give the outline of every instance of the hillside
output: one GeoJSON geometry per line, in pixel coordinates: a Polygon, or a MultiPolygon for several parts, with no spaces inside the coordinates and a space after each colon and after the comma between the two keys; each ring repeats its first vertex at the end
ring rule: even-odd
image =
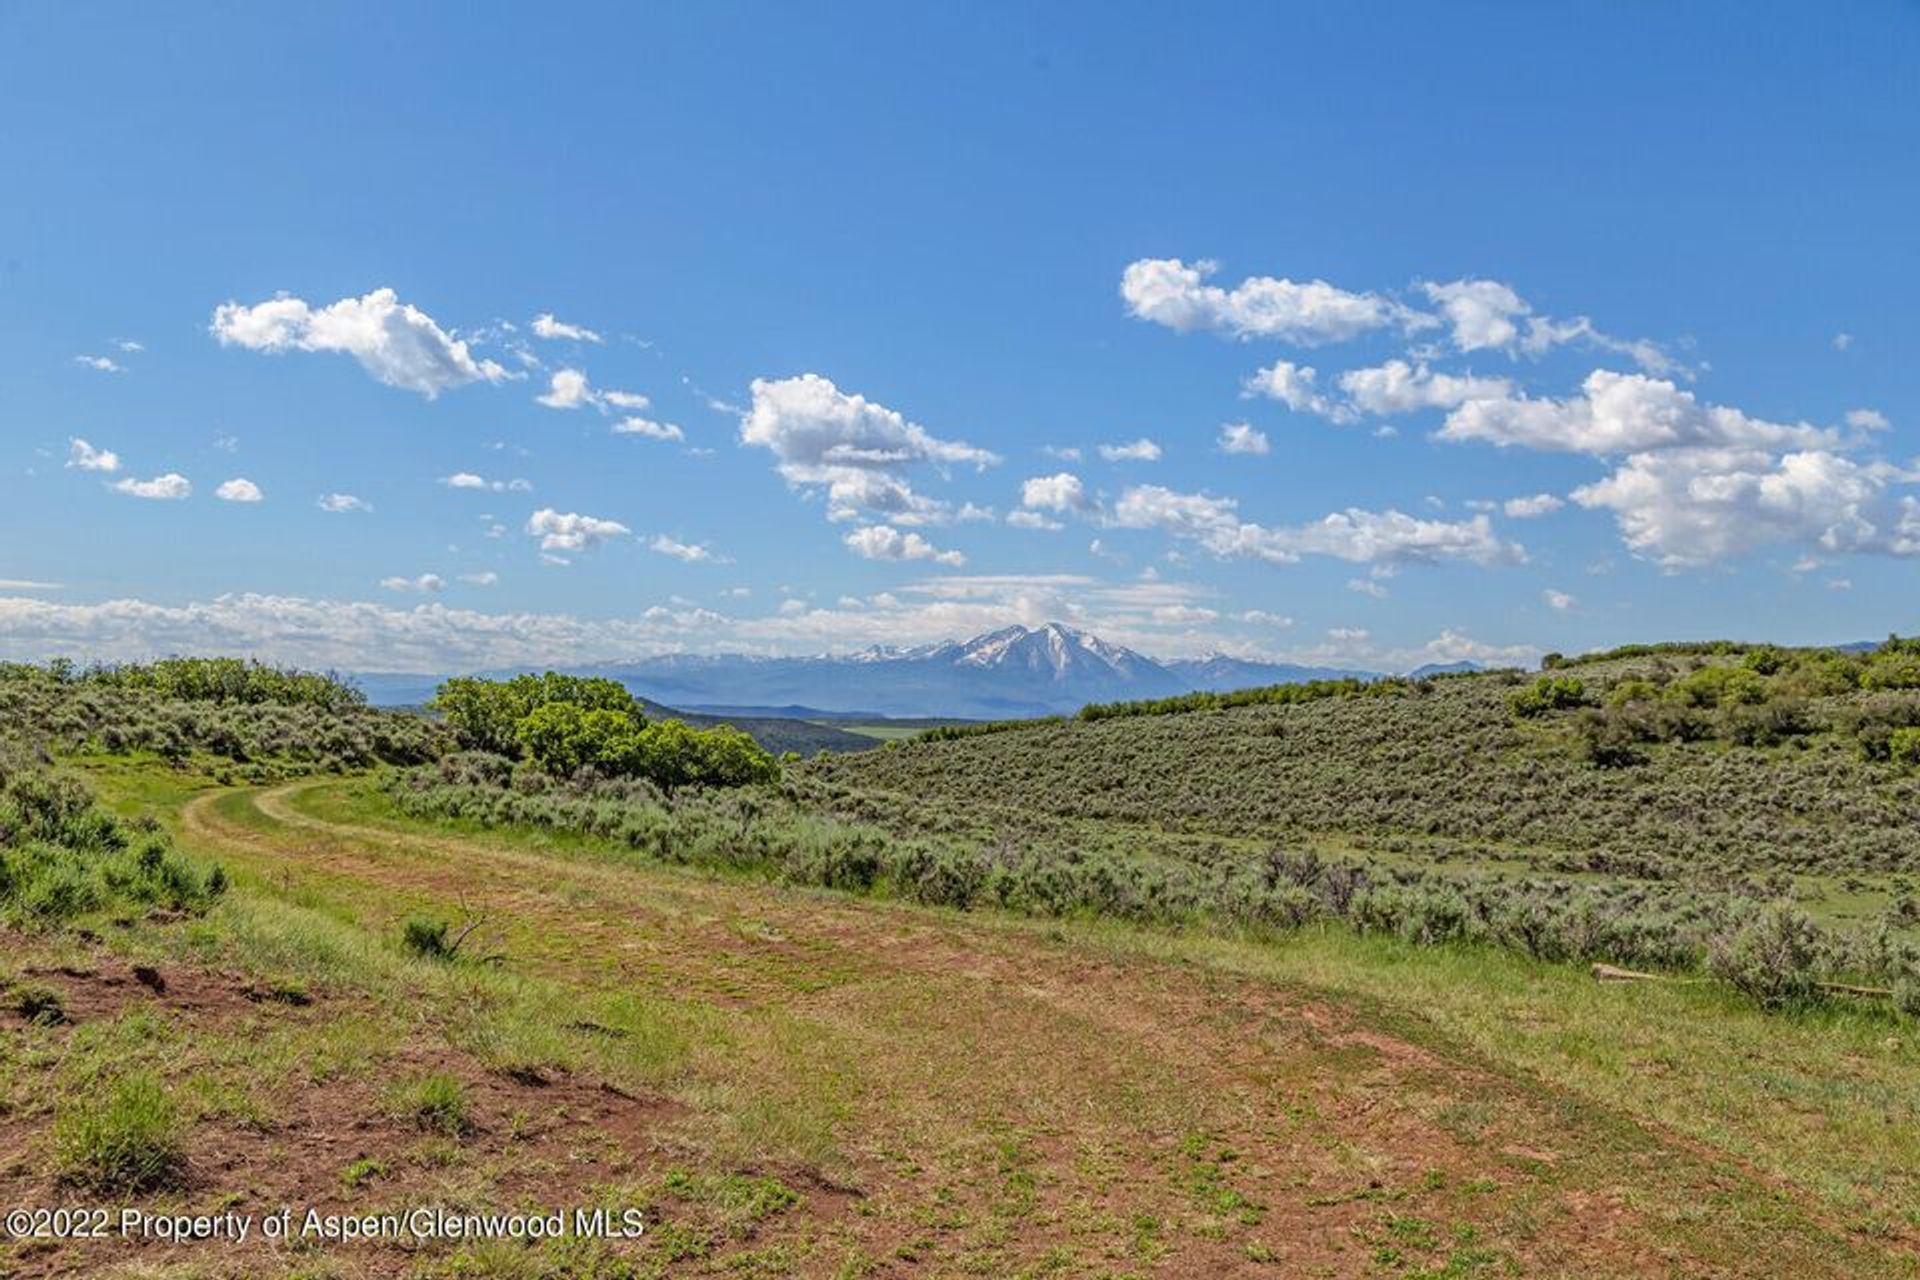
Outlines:
{"type": "Polygon", "coordinates": [[[1537,679],[1508,671],[1393,683],[1297,703],[1044,722],[816,764],[808,772],[829,791],[894,796],[909,825],[1029,828],[1036,823],[1168,833],[1188,839],[1314,845],[1424,864],[1475,865],[1582,875],[1617,875],[1710,886],[1772,875],[1855,878],[1886,900],[1920,872],[1920,780],[1905,766],[1869,758],[1860,738],[1920,720],[1920,699],[1891,660],[1880,687],[1821,690],[1817,662],[1762,677],[1733,655],[1680,652],[1593,660],[1556,673],[1583,683],[1585,705],[1529,719],[1515,714],[1512,699],[1537,679]],[[1744,672],[1764,694],[1760,701],[1683,706],[1689,675],[1704,669],[1744,672]],[[1630,716],[1670,716],[1664,739],[1622,745],[1619,758],[1595,761],[1593,736],[1621,732],[1630,716]],[[1651,697],[1662,686],[1676,691],[1666,702],[1651,697]]]}

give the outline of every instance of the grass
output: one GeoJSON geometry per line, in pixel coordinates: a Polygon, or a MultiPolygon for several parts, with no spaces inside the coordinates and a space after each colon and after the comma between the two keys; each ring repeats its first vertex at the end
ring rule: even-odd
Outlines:
{"type": "Polygon", "coordinates": [[[475,1129],[466,1085],[449,1074],[437,1072],[411,1080],[397,1083],[387,1092],[387,1106],[393,1115],[423,1132],[454,1138],[464,1137],[475,1129]]]}
{"type": "Polygon", "coordinates": [[[95,1192],[117,1194],[144,1192],[170,1186],[180,1179],[186,1162],[178,1113],[161,1082],[147,1071],[134,1071],[108,1085],[104,1091],[70,1095],[61,1104],[53,1131],[58,1167],[65,1180],[95,1192]]]}

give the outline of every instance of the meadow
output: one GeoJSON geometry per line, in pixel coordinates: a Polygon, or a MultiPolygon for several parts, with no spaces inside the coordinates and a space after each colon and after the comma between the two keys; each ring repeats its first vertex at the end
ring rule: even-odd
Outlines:
{"type": "Polygon", "coordinates": [[[721,731],[668,729],[603,686],[557,683],[470,689],[435,720],[369,710],[338,681],[246,666],[0,670],[0,924],[8,939],[0,1084],[9,1204],[131,1203],[164,1208],[638,1207],[650,1226],[640,1240],[379,1243],[287,1249],[9,1240],[9,1274],[370,1276],[919,1275],[1733,1276],[1914,1275],[1920,1230],[1912,892],[1916,832],[1904,649],[1839,656],[1715,646],[1557,660],[1546,670],[1123,707],[985,731],[943,729],[857,755],[776,762],[721,731]],[[1592,961],[1643,968],[1647,981],[1596,983],[1592,961]]]}

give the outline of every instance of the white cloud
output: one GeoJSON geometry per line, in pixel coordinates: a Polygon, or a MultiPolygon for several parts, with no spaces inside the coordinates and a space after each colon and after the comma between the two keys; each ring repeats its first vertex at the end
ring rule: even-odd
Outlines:
{"type": "Polygon", "coordinates": [[[115,452],[105,449],[97,449],[84,439],[72,436],[69,440],[69,456],[66,467],[102,473],[118,472],[121,460],[115,452]]]}
{"type": "Polygon", "coordinates": [[[1081,479],[1072,473],[1062,472],[1049,476],[1033,477],[1022,482],[1021,503],[1026,508],[1063,512],[1084,509],[1087,505],[1087,499],[1081,479]]]}
{"type": "Polygon", "coordinates": [[[191,496],[192,484],[184,477],[176,473],[167,473],[147,480],[139,480],[128,477],[113,483],[111,488],[120,493],[148,500],[181,500],[191,496]]]}
{"type": "Polygon", "coordinates": [[[1227,454],[1264,456],[1270,454],[1270,444],[1267,435],[1245,422],[1222,424],[1219,432],[1218,445],[1220,451],[1227,454]]]}
{"type": "Polygon", "coordinates": [[[108,357],[95,355],[75,355],[74,362],[82,366],[99,372],[110,373],[125,373],[127,369],[108,357]]]}
{"type": "Polygon", "coordinates": [[[0,591],[63,590],[62,584],[44,581],[25,579],[0,578],[0,591]]]}
{"type": "Polygon", "coordinates": [[[1762,448],[1699,446],[1631,454],[1609,477],[1574,490],[1573,499],[1585,507],[1612,510],[1625,544],[1637,554],[1668,568],[1698,567],[1774,543],[1806,543],[1828,552],[1876,552],[1901,556],[1920,555],[1920,501],[1909,495],[1895,499],[1889,487],[1920,478],[1882,462],[1858,462],[1832,451],[1813,449],[1776,456],[1762,448]]]}
{"type": "Polygon", "coordinates": [[[1597,369],[1586,377],[1581,395],[1562,400],[1509,395],[1469,400],[1450,413],[1438,434],[1440,439],[1604,455],[1692,445],[1727,445],[1814,446],[1833,443],[1833,433],[1804,424],[1779,424],[1757,419],[1730,407],[1703,404],[1670,381],[1597,369]]]}
{"type": "Polygon", "coordinates": [[[551,340],[570,340],[601,344],[604,340],[600,334],[590,329],[560,321],[551,313],[541,313],[534,318],[531,325],[533,333],[539,338],[551,340]]]}
{"type": "Polygon", "coordinates": [[[257,503],[263,501],[264,495],[260,488],[253,482],[245,478],[235,477],[220,484],[215,491],[215,497],[224,501],[242,503],[257,503]]]}
{"type": "Polygon", "coordinates": [[[1422,520],[1395,510],[1376,512],[1353,507],[1304,525],[1273,528],[1240,519],[1233,499],[1177,492],[1158,486],[1140,486],[1125,490],[1109,518],[1119,528],[1159,528],[1175,537],[1194,541],[1218,556],[1255,558],[1274,563],[1293,563],[1307,555],[1320,555],[1355,562],[1380,564],[1423,563],[1458,560],[1481,564],[1511,563],[1525,558],[1522,549],[1495,537],[1485,514],[1465,521],[1422,520]]]}
{"type": "Polygon", "coordinates": [[[1829,590],[1839,592],[1851,591],[1853,587],[1853,580],[1846,578],[1834,578],[1826,581],[1825,585],[1829,590]]]}
{"type": "Polygon", "coordinates": [[[1010,526],[1027,529],[1058,532],[1066,528],[1062,522],[1051,519],[1039,511],[1028,509],[1010,511],[1005,520],[1010,526]]]}
{"type": "Polygon", "coordinates": [[[677,559],[689,564],[700,563],[728,563],[725,558],[717,556],[706,545],[681,542],[662,534],[653,537],[647,545],[651,551],[677,559]]]}
{"type": "Polygon", "coordinates": [[[1515,519],[1537,518],[1561,509],[1565,504],[1563,499],[1547,492],[1509,499],[1502,504],[1502,510],[1507,517],[1515,519]]]}
{"type": "Polygon", "coordinates": [[[492,586],[497,584],[499,580],[498,573],[491,571],[481,571],[459,575],[459,580],[464,583],[477,586],[492,586]]]}
{"type": "Polygon", "coordinates": [[[886,525],[862,526],[848,533],[843,540],[848,547],[863,558],[875,560],[904,561],[924,560],[956,567],[965,565],[965,556],[956,551],[940,550],[916,532],[900,530],[886,525]]]}
{"type": "Polygon", "coordinates": [[[1079,462],[1082,457],[1082,451],[1077,447],[1061,447],[1048,445],[1042,447],[1040,452],[1046,456],[1062,461],[1079,462]]]}
{"type": "Polygon", "coordinates": [[[1188,625],[1212,623],[1220,617],[1218,611],[1211,608],[1181,604],[1169,604],[1152,608],[1152,617],[1155,622],[1170,625],[1188,625]]]}
{"type": "Polygon", "coordinates": [[[1542,598],[1547,605],[1556,611],[1565,612],[1573,608],[1577,603],[1576,598],[1570,594],[1556,589],[1549,588],[1542,591],[1542,598]]]}
{"type": "Polygon", "coordinates": [[[1860,431],[1886,431],[1891,429],[1891,422],[1882,412],[1868,408],[1857,408],[1848,411],[1844,417],[1845,424],[1860,431]]]}
{"type": "Polygon", "coordinates": [[[1151,462],[1159,460],[1163,454],[1160,446],[1150,438],[1142,437],[1133,441],[1122,444],[1103,444],[1098,447],[1099,456],[1110,462],[1151,462]]]}
{"type": "Polygon", "coordinates": [[[1312,413],[1339,422],[1351,422],[1354,416],[1351,409],[1320,391],[1317,385],[1317,369],[1282,359],[1248,377],[1243,384],[1243,396],[1261,396],[1281,402],[1294,411],[1312,413]]]}
{"type": "Polygon", "coordinates": [[[591,549],[611,538],[628,535],[631,531],[625,526],[615,521],[576,513],[562,513],[550,508],[544,508],[531,515],[525,527],[526,534],[539,538],[540,550],[547,552],[578,552],[591,549]]]}
{"type": "Polygon", "coordinates": [[[321,495],[316,503],[322,511],[339,514],[358,512],[370,512],[374,509],[370,503],[352,494],[334,492],[321,495]]]}
{"type": "Polygon", "coordinates": [[[1130,315],[1183,332],[1207,331],[1238,339],[1275,338],[1309,346],[1352,338],[1388,326],[1417,327],[1422,319],[1398,303],[1377,294],[1348,292],[1318,279],[1304,283],[1268,277],[1252,277],[1230,290],[1205,283],[1217,270],[1217,263],[1203,259],[1190,264],[1178,259],[1140,259],[1124,270],[1120,291],[1130,315]]]}
{"type": "Polygon", "coordinates": [[[1338,380],[1352,410],[1376,416],[1392,416],[1436,408],[1452,408],[1472,400],[1506,398],[1513,393],[1512,383],[1505,379],[1435,374],[1425,365],[1411,365],[1401,360],[1390,360],[1379,366],[1346,371],[1338,380]]]}
{"type": "Polygon", "coordinates": [[[830,521],[852,520],[875,512],[894,524],[938,523],[952,517],[951,505],[916,492],[907,478],[913,467],[963,464],[983,468],[1002,461],[996,454],[961,442],[941,440],[896,411],[857,394],[843,393],[826,377],[811,373],[788,379],[755,379],[751,384],[751,406],[741,419],[740,438],[745,445],[764,448],[774,454],[777,470],[790,486],[805,490],[825,490],[830,521]]]}
{"type": "Polygon", "coordinates": [[[533,487],[530,482],[521,478],[506,480],[495,479],[491,480],[472,472],[457,472],[437,480],[439,484],[454,489],[497,493],[506,492],[529,492],[533,487]]]}
{"type": "Polygon", "coordinates": [[[439,575],[432,573],[425,573],[415,577],[393,576],[381,579],[379,584],[383,589],[396,592],[437,593],[444,589],[446,583],[439,575]]]}
{"type": "Polygon", "coordinates": [[[1263,610],[1245,610],[1237,616],[1238,620],[1251,625],[1272,627],[1278,629],[1288,629],[1295,625],[1295,621],[1292,617],[1263,610]]]}
{"type": "Polygon", "coordinates": [[[1352,578],[1347,581],[1346,587],[1348,591],[1369,596],[1376,599],[1387,599],[1390,593],[1388,588],[1374,579],[1352,578]]]}
{"type": "Polygon", "coordinates": [[[1854,335],[1847,332],[1837,332],[1831,340],[1831,346],[1838,351],[1846,351],[1852,346],[1855,340],[1854,335]]]}
{"type": "Polygon", "coordinates": [[[582,371],[570,368],[562,368],[551,374],[548,392],[536,397],[536,402],[550,408],[568,410],[596,404],[597,398],[591,388],[586,374],[582,371]]]}
{"type": "Polygon", "coordinates": [[[115,339],[113,345],[119,350],[125,353],[135,354],[144,352],[146,349],[143,343],[135,340],[125,339],[115,339]]]}
{"type": "Polygon", "coordinates": [[[616,434],[637,435],[656,440],[670,442],[683,441],[685,437],[682,428],[675,424],[655,421],[636,416],[629,416],[615,423],[611,430],[616,434]]]}
{"type": "Polygon", "coordinates": [[[1585,315],[1562,321],[1539,315],[1509,286],[1492,280],[1464,279],[1446,283],[1426,283],[1421,287],[1447,318],[1453,347],[1462,352],[1492,350],[1538,357],[1557,346],[1579,341],[1629,357],[1650,373],[1679,373],[1682,367],[1656,344],[1646,340],[1622,340],[1599,331],[1585,315]]]}
{"type": "Polygon", "coordinates": [[[232,301],[217,307],[209,328],[221,344],[275,354],[293,351],[351,354],[376,381],[433,398],[443,391],[477,382],[499,383],[514,376],[493,360],[475,358],[467,343],[441,328],[431,317],[409,304],[401,304],[392,288],[379,288],[360,298],[345,298],[317,310],[300,298],[283,295],[249,307],[232,301]]]}

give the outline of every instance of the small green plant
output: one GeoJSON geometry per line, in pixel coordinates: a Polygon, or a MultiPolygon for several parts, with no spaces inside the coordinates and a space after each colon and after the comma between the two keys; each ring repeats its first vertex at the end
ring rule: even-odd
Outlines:
{"type": "Polygon", "coordinates": [[[156,1189],[177,1183],[186,1163],[177,1114],[161,1083],[148,1072],[133,1072],[119,1079],[102,1094],[88,1091],[62,1104],[55,1123],[55,1149],[62,1176],[66,1181],[98,1191],[132,1193],[156,1189]]]}
{"type": "Polygon", "coordinates": [[[385,1175],[388,1170],[385,1163],[372,1157],[363,1157],[353,1161],[343,1168],[340,1175],[341,1185],[348,1190],[358,1190],[378,1178],[385,1175]]]}
{"type": "Polygon", "coordinates": [[[446,1073],[434,1073],[397,1086],[390,1095],[390,1110],[397,1116],[423,1131],[459,1138],[471,1132],[473,1127],[466,1088],[458,1079],[446,1073]]]}

